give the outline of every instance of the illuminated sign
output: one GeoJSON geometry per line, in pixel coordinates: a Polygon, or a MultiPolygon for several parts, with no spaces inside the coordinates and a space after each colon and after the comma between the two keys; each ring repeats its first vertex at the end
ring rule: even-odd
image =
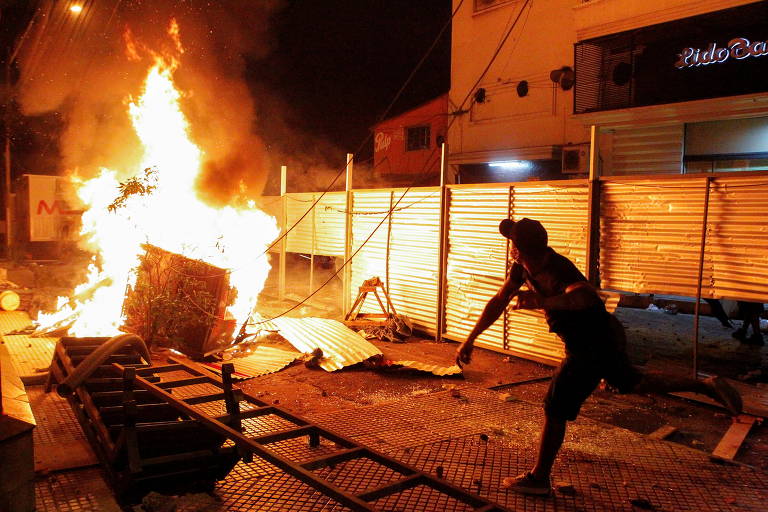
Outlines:
{"type": "Polygon", "coordinates": [[[728,42],[727,47],[718,47],[716,43],[712,43],[707,47],[703,49],[693,48],[684,48],[682,52],[678,55],[679,59],[675,64],[676,68],[680,69],[692,67],[703,66],[724,62],[730,58],[741,60],[750,57],[759,57],[768,55],[768,41],[759,41],[751,42],[745,38],[735,38],[728,42]]]}

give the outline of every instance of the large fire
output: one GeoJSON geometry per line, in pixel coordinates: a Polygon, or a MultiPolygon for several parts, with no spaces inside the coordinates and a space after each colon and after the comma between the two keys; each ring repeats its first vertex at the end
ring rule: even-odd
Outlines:
{"type": "Polygon", "coordinates": [[[41,314],[38,322],[42,328],[69,325],[69,334],[79,336],[111,336],[116,334],[122,322],[121,311],[127,285],[133,284],[143,244],[148,244],[229,270],[229,284],[237,289],[237,299],[227,310],[240,324],[246,320],[254,307],[270,268],[264,251],[278,233],[274,219],[252,206],[213,208],[200,201],[194,188],[205,152],[189,139],[189,124],[180,107],[181,92],[175,86],[173,76],[178,64],[176,60],[156,56],[147,74],[140,97],[128,101],[128,109],[134,129],[142,143],[143,159],[134,176],[149,180],[150,193],[128,195],[118,208],[113,208],[120,184],[116,173],[106,168],[95,178],[78,183],[78,194],[88,210],[83,214],[81,235],[94,255],[87,282],[77,287],[73,297],[60,297],[57,312],[49,315],[41,314]]]}

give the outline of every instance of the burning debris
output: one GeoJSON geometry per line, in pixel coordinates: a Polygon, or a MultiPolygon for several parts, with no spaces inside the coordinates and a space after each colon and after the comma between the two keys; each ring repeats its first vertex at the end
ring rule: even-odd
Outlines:
{"type": "Polygon", "coordinates": [[[231,303],[231,289],[228,284],[228,274],[220,268],[181,256],[147,244],[145,253],[141,256],[135,283],[128,288],[123,307],[125,319],[124,330],[139,335],[151,345],[155,343],[175,349],[194,358],[199,358],[221,349],[231,340],[235,327],[235,319],[226,313],[226,309],[231,303]]]}
{"type": "Polygon", "coordinates": [[[63,329],[76,336],[110,336],[122,330],[139,333],[149,341],[177,345],[190,355],[201,356],[225,344],[237,324],[244,324],[253,310],[270,268],[264,251],[279,233],[274,219],[247,203],[214,208],[201,199],[198,188],[209,149],[200,147],[190,138],[194,130],[180,104],[186,93],[177,87],[176,80],[184,50],[181,44],[179,25],[173,20],[169,32],[170,48],[163,54],[147,49],[128,37],[130,59],[152,60],[139,96],[127,98],[127,110],[137,142],[133,150],[139,163],[126,179],[123,173],[104,168],[96,178],[88,179],[74,178],[78,195],[86,208],[82,218],[81,245],[93,254],[86,282],[77,287],[71,297],[59,297],[56,313],[39,316],[40,332],[63,329]]]}

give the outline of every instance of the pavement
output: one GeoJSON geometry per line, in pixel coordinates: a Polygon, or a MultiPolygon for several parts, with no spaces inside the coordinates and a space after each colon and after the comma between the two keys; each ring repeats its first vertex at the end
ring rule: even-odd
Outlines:
{"type": "MultiPolygon", "coordinates": [[[[285,371],[248,382],[244,388],[255,395],[272,379],[303,377],[322,379],[324,390],[316,390],[320,397],[351,375],[370,382],[369,399],[351,408],[340,398],[334,407],[318,407],[319,398],[287,392],[285,380],[283,405],[328,428],[425,471],[433,473],[516,511],[764,511],[768,499],[767,472],[747,465],[712,460],[708,453],[582,416],[571,425],[552,476],[558,491],[550,498],[526,497],[500,489],[502,478],[530,469],[534,460],[543,414],[538,400],[546,385],[537,369],[537,381],[491,390],[489,385],[510,381],[508,375],[489,378],[443,379],[402,374],[374,374],[354,369],[331,373],[294,366],[285,371]],[[375,388],[395,380],[400,391],[410,382],[423,382],[406,393],[377,393],[375,388]]],[[[36,495],[38,511],[118,511],[99,469],[85,449],[55,452],[52,447],[83,446],[83,435],[67,407],[54,395],[44,395],[39,386],[27,386],[38,425],[34,445],[39,456],[36,495]]],[[[317,511],[345,509],[312,489],[258,459],[251,464],[241,463],[216,488],[217,510],[246,511],[317,511]]],[[[370,462],[354,461],[323,469],[327,478],[342,488],[360,492],[395,479],[391,472],[370,462]]],[[[467,510],[464,506],[422,486],[376,503],[380,510],[407,512],[467,510]]],[[[8,344],[13,335],[3,337],[18,367],[37,373],[39,362],[29,354],[43,349],[48,340],[31,339],[8,344]]],[[[281,445],[280,449],[298,459],[315,456],[301,441],[281,445]]],[[[0,312],[0,329],[3,333],[20,327],[18,317],[0,312]]],[[[478,350],[476,359],[495,358],[496,367],[500,356],[478,350]]],[[[397,349],[415,351],[415,346],[404,345],[397,349]]]]}

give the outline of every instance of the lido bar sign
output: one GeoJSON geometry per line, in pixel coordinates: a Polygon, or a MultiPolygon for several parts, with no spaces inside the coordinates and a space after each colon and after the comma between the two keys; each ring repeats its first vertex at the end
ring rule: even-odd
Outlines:
{"type": "Polygon", "coordinates": [[[693,48],[684,48],[682,52],[678,55],[679,59],[675,63],[675,67],[679,69],[702,66],[724,62],[731,58],[738,60],[745,59],[749,57],[760,57],[768,55],[768,41],[759,41],[751,42],[745,38],[736,38],[729,41],[725,47],[718,47],[716,43],[711,43],[708,47],[703,49],[693,48]]]}

